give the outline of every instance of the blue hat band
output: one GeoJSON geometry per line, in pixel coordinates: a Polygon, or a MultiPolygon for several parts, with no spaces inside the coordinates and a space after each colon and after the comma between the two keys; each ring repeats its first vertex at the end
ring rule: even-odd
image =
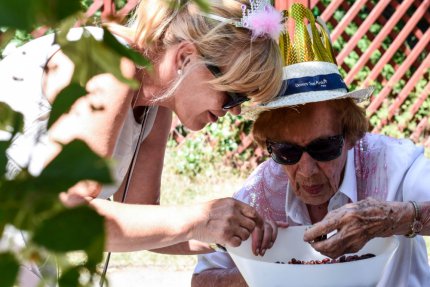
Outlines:
{"type": "Polygon", "coordinates": [[[287,86],[284,92],[277,96],[277,98],[286,97],[296,94],[311,92],[325,91],[330,90],[336,90],[343,89],[348,92],[347,86],[345,84],[341,76],[335,72],[331,74],[327,74],[312,76],[297,78],[288,79],[284,82],[287,86]]]}

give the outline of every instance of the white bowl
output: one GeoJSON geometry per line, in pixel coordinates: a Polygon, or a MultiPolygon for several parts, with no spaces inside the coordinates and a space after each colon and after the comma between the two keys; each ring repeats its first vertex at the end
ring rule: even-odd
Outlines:
{"type": "Polygon", "coordinates": [[[303,241],[303,236],[306,226],[296,226],[278,230],[278,236],[272,248],[266,251],[265,256],[254,256],[251,251],[251,239],[246,240],[237,248],[228,247],[228,251],[247,283],[251,287],[287,286],[340,287],[375,286],[381,278],[385,267],[391,259],[399,244],[398,239],[394,237],[371,239],[356,255],[371,253],[376,257],[349,262],[329,264],[311,265],[299,265],[287,264],[293,258],[300,260],[320,260],[327,257],[314,250],[311,245],[303,241]],[[275,262],[284,262],[285,264],[279,264],[275,262]]]}

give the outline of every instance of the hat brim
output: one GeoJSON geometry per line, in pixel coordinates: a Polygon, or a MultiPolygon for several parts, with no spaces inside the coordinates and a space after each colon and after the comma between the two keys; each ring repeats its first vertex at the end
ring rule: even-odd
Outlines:
{"type": "Polygon", "coordinates": [[[374,91],[374,86],[369,87],[365,88],[346,93],[337,93],[333,91],[328,91],[310,92],[283,97],[276,100],[273,100],[266,104],[244,107],[242,113],[245,118],[250,119],[256,119],[261,112],[282,108],[287,107],[291,107],[311,103],[332,100],[347,98],[352,98],[356,103],[360,103],[368,100],[374,91]]]}

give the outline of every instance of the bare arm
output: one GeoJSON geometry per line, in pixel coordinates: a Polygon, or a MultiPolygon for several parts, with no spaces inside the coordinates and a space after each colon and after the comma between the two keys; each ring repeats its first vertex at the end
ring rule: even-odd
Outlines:
{"type": "MultiPolygon", "coordinates": [[[[411,232],[411,224],[414,218],[414,206],[409,202],[394,202],[378,201],[371,198],[366,199],[352,204],[348,204],[327,214],[324,219],[305,232],[304,241],[311,241],[320,236],[331,232],[337,229],[337,233],[328,239],[318,242],[313,242],[312,246],[317,250],[324,254],[333,258],[337,257],[346,253],[359,251],[370,239],[377,237],[387,237],[393,235],[405,235],[411,232]]],[[[424,227],[420,234],[423,235],[430,235],[430,202],[420,202],[419,205],[422,212],[422,220],[424,227]]]]}
{"type": "Polygon", "coordinates": [[[236,267],[229,269],[209,269],[202,272],[198,274],[194,274],[192,278],[191,286],[194,287],[238,287],[244,287],[248,286],[245,281],[243,277],[236,267]]]}
{"type": "Polygon", "coordinates": [[[183,242],[173,245],[164,247],[162,248],[149,250],[153,252],[164,254],[185,255],[192,255],[203,254],[213,252],[213,249],[210,248],[208,243],[203,242],[195,240],[191,240],[189,241],[183,242]]]}
{"type": "Polygon", "coordinates": [[[247,239],[257,226],[261,229],[263,224],[261,218],[253,208],[232,198],[222,198],[199,204],[194,204],[186,206],[161,206],[128,204],[112,202],[106,200],[94,199],[90,203],[106,220],[108,236],[107,250],[114,251],[129,251],[155,249],[172,245],[193,239],[206,242],[217,242],[223,245],[239,246],[242,241],[247,239]]]}

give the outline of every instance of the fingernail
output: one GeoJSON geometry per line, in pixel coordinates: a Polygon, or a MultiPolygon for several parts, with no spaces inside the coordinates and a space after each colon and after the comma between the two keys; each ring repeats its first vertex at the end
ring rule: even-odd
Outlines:
{"type": "Polygon", "coordinates": [[[256,254],[254,255],[258,255],[260,250],[259,249],[258,247],[256,250],[256,254]]]}
{"type": "Polygon", "coordinates": [[[265,256],[264,255],[266,251],[266,249],[262,249],[261,254],[261,256],[265,256]]]}

